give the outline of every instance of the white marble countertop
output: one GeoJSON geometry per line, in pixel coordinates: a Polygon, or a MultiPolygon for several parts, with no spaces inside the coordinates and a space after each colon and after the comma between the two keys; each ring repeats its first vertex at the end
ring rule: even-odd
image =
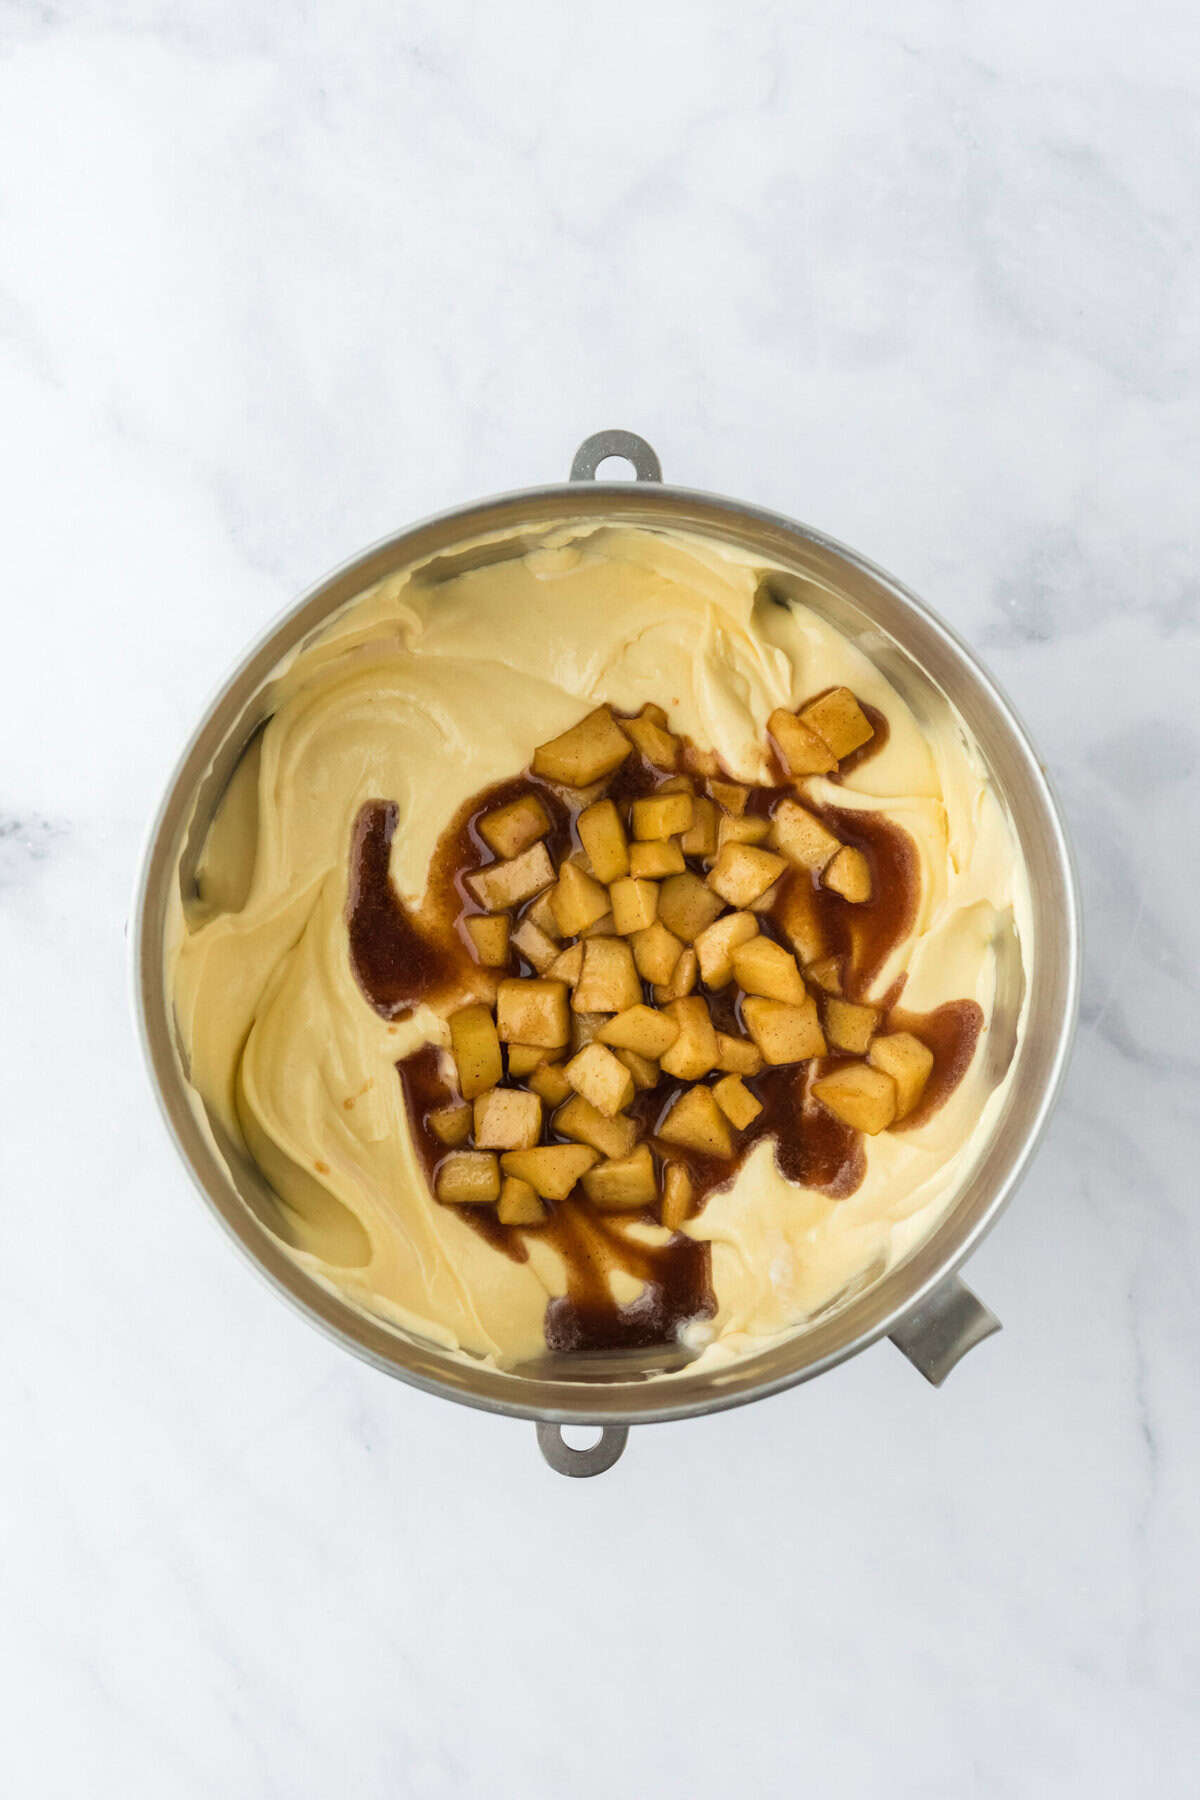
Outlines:
{"type": "Polygon", "coordinates": [[[254,0],[12,0],[0,9],[0,402],[3,412],[5,702],[0,714],[3,1169],[0,1751],[12,1800],[268,1797],[760,1796],[1194,1796],[1200,1746],[1200,1255],[1197,998],[1200,356],[1200,19],[1192,0],[898,0],[898,4],[348,4],[289,10],[254,0]],[[323,1340],[246,1272],[201,1208],[155,1117],[128,1019],[124,935],[141,833],[189,723],[247,639],[319,572],[410,519],[481,493],[562,477],[578,439],[605,424],[643,431],[675,479],[773,505],[857,546],[925,595],[985,657],[1028,720],[1072,819],[1087,908],[1089,972],[1069,1089],[1032,1175],[969,1273],[1006,1325],[935,1393],[885,1344],[808,1387],[732,1415],[636,1433],[620,1468],[597,1482],[562,1482],[536,1456],[532,1430],[409,1393],[323,1340]]]}

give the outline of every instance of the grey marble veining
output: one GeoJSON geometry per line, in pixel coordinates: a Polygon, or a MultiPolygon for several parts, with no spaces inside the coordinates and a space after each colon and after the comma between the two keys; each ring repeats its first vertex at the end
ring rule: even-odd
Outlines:
{"type": "Polygon", "coordinates": [[[350,4],[285,12],[252,0],[11,0],[0,6],[0,371],[6,693],[0,712],[2,1399],[0,1710],[6,1791],[16,1800],[511,1796],[828,1792],[842,1799],[1157,1795],[1190,1800],[1200,1757],[1200,1243],[1197,995],[1200,361],[1200,17],[1190,0],[750,5],[350,4]],[[643,431],[673,479],[774,505],[855,545],[925,596],[981,651],[1028,721],[1070,816],[1085,896],[1088,959],[1079,1044],[1061,1107],[1023,1193],[972,1262],[970,1279],[1006,1323],[935,1395],[884,1345],[804,1389],[734,1415],[635,1435],[620,1468],[593,1484],[560,1482],[537,1459],[530,1431],[405,1392],[327,1345],[244,1271],[196,1203],[153,1115],[127,1015],[124,931],[145,824],[187,727],[240,647],[320,572],[407,520],[481,493],[562,477],[578,440],[605,424],[643,431]]]}

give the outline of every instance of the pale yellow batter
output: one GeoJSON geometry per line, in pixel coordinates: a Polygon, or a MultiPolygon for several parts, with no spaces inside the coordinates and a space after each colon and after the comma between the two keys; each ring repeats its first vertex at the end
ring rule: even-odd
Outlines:
{"type": "Polygon", "coordinates": [[[276,676],[271,720],[230,787],[201,860],[198,899],[173,917],[167,949],[180,1036],[194,1088],[224,1132],[246,1145],[281,1199],[295,1257],[355,1301],[440,1343],[509,1364],[542,1353],[545,1302],[565,1288],[556,1252],[531,1232],[529,1262],[512,1262],[431,1195],[411,1142],[395,1061],[423,1042],[449,1042],[443,1019],[425,1006],[401,1025],[385,1023],[364,999],[349,964],[344,916],[352,822],[366,800],[393,799],[401,809],[390,869],[397,893],[419,906],[435,841],[464,799],[527,766],[534,748],[604,701],[630,713],[653,701],[667,708],[672,729],[717,752],[735,777],[767,779],[762,750],[768,714],[842,682],[888,716],[888,744],[837,788],[817,777],[806,784],[815,801],[882,810],[910,833],[920,857],[921,893],[914,928],[875,982],[877,996],[905,969],[904,1007],[926,1011],[949,999],[976,999],[988,1023],[966,1078],[926,1125],[866,1140],[867,1176],[851,1198],[836,1201],[783,1180],[766,1140],[685,1229],[711,1243],[717,1318],[688,1329],[709,1359],[747,1352],[803,1322],[849,1286],[889,1267],[930,1231],[961,1185],[1003,1101],[1012,1056],[990,1036],[999,944],[1030,938],[1028,891],[1012,833],[974,749],[953,717],[925,729],[884,676],[811,605],[784,609],[759,596],[762,571],[699,540],[594,526],[546,539],[539,549],[439,581],[419,570],[389,577],[346,608],[276,676]]]}

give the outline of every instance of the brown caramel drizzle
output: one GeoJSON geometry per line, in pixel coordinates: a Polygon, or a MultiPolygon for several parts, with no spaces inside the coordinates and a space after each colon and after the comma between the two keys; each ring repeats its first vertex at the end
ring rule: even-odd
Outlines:
{"type": "MultiPolygon", "coordinates": [[[[370,801],[361,809],[353,831],[347,919],[352,965],[367,1001],[387,1019],[405,1015],[416,1004],[480,982],[462,930],[461,919],[481,910],[465,885],[465,876],[495,860],[477,828],[483,814],[536,791],[553,821],[546,845],[555,866],[580,847],[576,819],[592,796],[573,798],[528,772],[483,791],[464,804],[439,841],[421,913],[412,915],[391,887],[387,866],[399,811],[391,801],[370,801]]],[[[568,1290],[546,1307],[546,1340],[552,1351],[598,1351],[670,1344],[684,1322],[715,1314],[709,1245],[677,1232],[661,1247],[631,1239],[626,1228],[634,1218],[657,1223],[655,1212],[613,1215],[594,1208],[580,1183],[563,1203],[545,1202],[549,1219],[539,1227],[505,1226],[490,1206],[461,1206],[459,1215],[502,1253],[519,1262],[527,1260],[526,1235],[534,1229],[560,1253],[568,1290]],[[619,1269],[643,1285],[633,1304],[617,1304],[610,1278],[619,1269]]],[[[811,1099],[811,1080],[844,1059],[835,1055],[810,1064],[770,1067],[744,1081],[763,1109],[738,1139],[734,1158],[728,1162],[660,1141],[654,1134],[686,1083],[663,1076],[653,1090],[639,1091],[629,1108],[658,1157],[687,1164],[698,1210],[712,1192],[728,1187],[757,1142],[771,1137],[777,1166],[787,1180],[838,1199],[852,1195],[866,1174],[863,1138],[811,1099]]],[[[783,917],[787,883],[806,882],[829,954],[840,957],[846,997],[860,998],[913,924],[920,870],[909,835],[878,812],[812,807],[832,831],[865,854],[872,873],[872,900],[853,905],[802,870],[784,876],[773,912],[759,914],[760,930],[791,949],[775,915],[783,917]]],[[[934,1052],[934,1068],[921,1101],[902,1129],[921,1123],[937,1110],[966,1071],[983,1021],[979,1007],[963,1000],[922,1015],[890,1011],[886,1029],[912,1031],[934,1052]]],[[[439,1163],[449,1152],[427,1124],[430,1112],[457,1099],[451,1060],[429,1045],[397,1064],[415,1143],[433,1190],[439,1163]]],[[[635,749],[604,789],[618,805],[652,793],[671,777],[648,764],[635,749]]],[[[734,986],[714,991],[698,983],[718,1029],[746,1036],[734,986]]],[[[774,785],[751,788],[746,811],[762,817],[800,790],[778,767],[774,785]]],[[[843,773],[886,742],[887,719],[868,706],[876,737],[842,764],[843,773]]],[[[498,976],[536,974],[517,952],[498,976]]],[[[542,1141],[570,1142],[555,1132],[551,1114],[542,1141]]],[[[687,866],[703,878],[707,868],[701,859],[687,858],[687,866]]]]}

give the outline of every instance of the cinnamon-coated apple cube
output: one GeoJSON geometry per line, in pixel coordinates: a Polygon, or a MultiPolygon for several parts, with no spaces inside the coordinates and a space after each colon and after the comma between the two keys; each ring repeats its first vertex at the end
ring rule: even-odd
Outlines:
{"type": "Polygon", "coordinates": [[[795,801],[784,800],[777,807],[772,819],[771,841],[777,850],[791,862],[803,868],[821,871],[841,847],[840,841],[815,815],[795,801]]]}
{"type": "Polygon", "coordinates": [[[655,1205],[658,1200],[658,1190],[653,1160],[649,1146],[641,1144],[627,1156],[597,1164],[583,1176],[584,1190],[594,1205],[604,1211],[638,1211],[655,1205]]]}
{"type": "Polygon", "coordinates": [[[669,779],[660,783],[655,791],[659,796],[673,793],[695,794],[695,784],[691,776],[683,773],[673,776],[669,779]]]}
{"type": "Polygon", "coordinates": [[[574,727],[535,749],[532,765],[534,772],[544,778],[581,789],[612,773],[631,753],[631,743],[617,724],[609,708],[603,705],[590,713],[574,727]]]}
{"type": "Polygon", "coordinates": [[[606,1157],[619,1158],[631,1153],[639,1134],[637,1122],[624,1113],[609,1119],[581,1095],[575,1094],[554,1114],[553,1127],[561,1135],[582,1142],[606,1157]]]}
{"type": "Polygon", "coordinates": [[[673,1162],[666,1165],[663,1177],[663,1196],[661,1212],[662,1225],[672,1231],[678,1231],[691,1213],[694,1202],[694,1188],[690,1174],[685,1165],[673,1162]]]}
{"type": "Polygon", "coordinates": [[[628,1107],[634,1097],[635,1089],[631,1074],[602,1042],[592,1041],[568,1062],[564,1071],[571,1086],[610,1120],[628,1107]]]}
{"type": "Polygon", "coordinates": [[[611,884],[609,891],[615,932],[625,937],[649,927],[657,915],[658,887],[654,881],[626,877],[611,884]]]}
{"type": "Polygon", "coordinates": [[[711,1088],[696,1084],[682,1093],[661,1125],[658,1134],[663,1140],[709,1155],[726,1158],[732,1157],[733,1146],[728,1124],[715,1099],[711,1088]]]}
{"type": "Polygon", "coordinates": [[[538,1143],[541,1133],[542,1106],[539,1096],[525,1089],[496,1088],[474,1099],[474,1143],[480,1149],[504,1150],[531,1148],[538,1143]]]}
{"type": "Polygon", "coordinates": [[[452,1152],[438,1166],[435,1177],[435,1191],[438,1199],[444,1203],[458,1205],[491,1204],[499,1198],[501,1184],[499,1167],[495,1153],[474,1150],[452,1152]]]}
{"type": "Polygon", "coordinates": [[[776,920],[802,963],[807,965],[827,955],[828,948],[817,895],[808,872],[801,870],[785,883],[780,903],[775,912],[776,920]]]}
{"type": "Polygon", "coordinates": [[[560,950],[554,961],[546,971],[547,978],[562,980],[573,986],[578,980],[582,968],[583,944],[577,941],[564,950],[560,950]]]}
{"type": "Polygon", "coordinates": [[[897,1101],[896,1083],[890,1075],[865,1063],[844,1064],[812,1083],[812,1095],[832,1114],[853,1129],[873,1136],[886,1129],[895,1120],[897,1101]]]}
{"type": "Polygon", "coordinates": [[[898,1032],[875,1037],[868,1052],[868,1062],[875,1068],[891,1077],[895,1084],[897,1096],[895,1120],[903,1119],[914,1109],[921,1097],[934,1064],[934,1058],[928,1047],[911,1033],[898,1032]]]}
{"type": "Polygon", "coordinates": [[[588,1044],[596,1040],[602,1027],[606,1022],[608,1017],[606,1013],[588,1013],[572,1011],[571,1020],[571,1055],[577,1054],[588,1044]]]}
{"type": "Polygon", "coordinates": [[[692,824],[695,801],[691,794],[680,792],[659,793],[633,801],[632,809],[632,825],[635,838],[642,840],[663,840],[687,831],[692,824]]]}
{"type": "Polygon", "coordinates": [[[812,701],[800,711],[800,721],[825,741],[832,753],[839,761],[869,741],[874,736],[874,729],[849,687],[840,686],[812,701]]]}
{"type": "Polygon", "coordinates": [[[759,916],[772,913],[783,892],[785,877],[781,877],[761,894],[751,905],[750,910],[759,916]]]}
{"type": "Polygon", "coordinates": [[[744,814],[749,796],[749,789],[742,784],[721,780],[711,779],[708,784],[709,793],[715,802],[727,813],[740,816],[744,814]]]}
{"type": "Polygon", "coordinates": [[[810,995],[804,1005],[792,1004],[758,996],[749,996],[742,1002],[742,1012],[747,1027],[766,1063],[774,1066],[803,1061],[826,1054],[827,1047],[814,1000],[810,995]]]}
{"type": "Polygon", "coordinates": [[[837,759],[826,742],[796,714],[781,708],[774,711],[768,719],[768,730],[775,742],[784,765],[791,774],[801,776],[832,773],[837,767],[837,759]]]}
{"type": "Polygon", "coordinates": [[[806,975],[809,980],[828,994],[841,996],[843,988],[842,960],[836,956],[824,956],[807,964],[806,975]]]}
{"type": "Polygon", "coordinates": [[[725,901],[738,908],[747,908],[763,894],[787,867],[782,857],[750,845],[727,843],[719,852],[716,862],[707,877],[708,885],[725,901]]]}
{"type": "Polygon", "coordinates": [[[653,720],[644,716],[622,721],[623,729],[647,762],[656,768],[669,771],[677,768],[680,754],[680,743],[676,737],[653,720]]]}
{"type": "Polygon", "coordinates": [[[715,751],[701,749],[694,745],[688,745],[685,755],[685,762],[689,768],[702,777],[709,778],[720,774],[721,770],[720,758],[715,751]]]}
{"type": "Polygon", "coordinates": [[[692,824],[684,833],[681,839],[681,846],[685,855],[703,859],[715,855],[718,847],[719,813],[716,804],[705,796],[695,798],[692,824]]]}
{"type": "Polygon", "coordinates": [[[754,1076],[760,1073],[763,1066],[762,1054],[753,1042],[733,1035],[718,1032],[718,1070],[743,1076],[754,1076]]]}
{"type": "Polygon", "coordinates": [[[561,866],[557,883],[551,893],[550,905],[562,936],[573,937],[579,934],[609,911],[608,889],[573,861],[568,861],[561,866]]]}
{"type": "Polygon", "coordinates": [[[541,974],[547,973],[560,952],[560,946],[527,917],[521,920],[511,939],[512,947],[533,967],[541,974]]]}
{"type": "Polygon", "coordinates": [[[673,934],[659,918],[650,927],[634,936],[630,941],[638,973],[644,981],[659,984],[670,982],[684,947],[680,939],[673,934]]]}
{"type": "Polygon", "coordinates": [[[554,882],[554,868],[545,845],[539,841],[514,859],[497,862],[466,876],[466,885],[485,911],[499,912],[519,905],[554,882]]]}
{"type": "Polygon", "coordinates": [[[489,1008],[480,1002],[460,1008],[451,1014],[448,1021],[452,1050],[457,1069],[460,1092],[464,1100],[472,1100],[478,1095],[497,1085],[503,1077],[503,1064],[496,1024],[489,1008]]]}
{"type": "Polygon", "coordinates": [[[831,1048],[856,1055],[863,1055],[867,1053],[878,1024],[878,1012],[874,1007],[850,1002],[833,996],[826,996],[822,1010],[826,1037],[831,1048]]]}
{"type": "Polygon", "coordinates": [[[689,944],[724,910],[722,899],[695,874],[686,871],[666,879],[660,886],[658,900],[658,917],[676,937],[689,944]]]}
{"type": "Polygon", "coordinates": [[[645,1091],[657,1087],[660,1077],[658,1062],[626,1048],[616,1046],[614,1053],[620,1062],[630,1071],[636,1090],[645,1091]]]}
{"type": "Polygon", "coordinates": [[[572,1090],[566,1078],[564,1064],[544,1062],[537,1066],[528,1078],[528,1086],[549,1107],[561,1106],[568,1098],[572,1090]]]}
{"type": "Polygon", "coordinates": [[[572,1006],[577,1013],[620,1013],[641,1000],[642,989],[629,943],[619,937],[591,937],[584,941],[581,973],[573,991],[572,1006]]]}
{"type": "Polygon", "coordinates": [[[795,1005],[804,1005],[809,996],[795,958],[780,945],[764,936],[758,936],[734,949],[732,956],[734,978],[745,993],[782,1001],[795,1005]]]}
{"type": "Polygon", "coordinates": [[[862,903],[871,899],[872,887],[870,866],[864,853],[851,846],[843,846],[829,862],[822,876],[823,884],[853,903],[862,903]]]}
{"type": "Polygon", "coordinates": [[[654,983],[652,989],[655,1004],[662,1006],[691,994],[696,985],[698,977],[698,961],[694,950],[689,947],[682,951],[669,982],[664,984],[654,983]]]}
{"type": "Polygon", "coordinates": [[[713,1085],[713,1095],[719,1107],[736,1130],[744,1130],[762,1111],[762,1105],[746,1087],[740,1076],[730,1073],[713,1085]]]}
{"type": "Polygon", "coordinates": [[[733,953],[737,948],[758,935],[758,923],[752,913],[737,911],[718,918],[697,936],[694,947],[702,980],[710,989],[719,989],[733,979],[733,953]]]}
{"type": "Polygon", "coordinates": [[[614,936],[614,923],[611,908],[586,927],[580,935],[585,939],[593,936],[608,937],[614,936]]]}
{"type": "Polygon", "coordinates": [[[529,793],[481,817],[478,826],[480,835],[498,857],[509,859],[515,857],[545,835],[551,829],[551,819],[540,797],[533,793],[529,793]]]}
{"type": "Polygon", "coordinates": [[[470,1135],[472,1123],[472,1107],[466,1104],[451,1104],[433,1110],[426,1115],[426,1123],[439,1141],[448,1147],[455,1147],[466,1142],[470,1135]]]}
{"type": "Polygon", "coordinates": [[[506,1067],[510,1079],[523,1079],[531,1074],[543,1062],[558,1053],[545,1047],[516,1043],[508,1043],[505,1048],[506,1067]]]}
{"type": "Polygon", "coordinates": [[[570,1032],[566,982],[544,978],[512,978],[500,982],[497,993],[497,1028],[500,1039],[505,1042],[527,1044],[553,1049],[567,1044],[570,1032]]]}
{"type": "Polygon", "coordinates": [[[633,842],[629,850],[629,874],[637,879],[659,880],[669,875],[683,872],[685,868],[685,857],[678,839],[633,842]]]}
{"type": "Polygon", "coordinates": [[[660,1059],[661,1072],[676,1079],[696,1081],[716,1067],[719,1053],[715,1031],[707,1005],[702,997],[692,996],[667,1003],[666,1016],[677,1025],[678,1034],[674,1042],[660,1059]]]}
{"type": "Polygon", "coordinates": [[[502,1183],[497,1211],[499,1222],[508,1225],[535,1226],[544,1223],[548,1216],[546,1208],[534,1189],[527,1181],[512,1175],[506,1175],[502,1183]]]}
{"type": "Polygon", "coordinates": [[[551,888],[540,893],[524,910],[522,917],[531,921],[548,936],[558,940],[562,935],[555,918],[551,902],[553,889],[551,888]]]}
{"type": "Polygon", "coordinates": [[[501,1165],[506,1175],[511,1175],[529,1183],[542,1198],[557,1201],[563,1201],[597,1159],[597,1152],[592,1148],[571,1144],[548,1146],[506,1152],[501,1157],[501,1165]]]}
{"type": "Polygon", "coordinates": [[[470,942],[475,959],[484,967],[503,967],[509,960],[511,917],[507,912],[468,916],[462,921],[470,942]]]}
{"type": "Polygon", "coordinates": [[[768,818],[756,815],[722,815],[718,822],[717,845],[718,854],[728,842],[755,845],[761,845],[767,841],[771,830],[771,823],[768,818]]]}
{"type": "Polygon", "coordinates": [[[600,1041],[607,1046],[632,1050],[645,1057],[659,1059],[670,1049],[679,1035],[680,1026],[674,1016],[639,1003],[605,1022],[599,1033],[600,1041]]]}
{"type": "Polygon", "coordinates": [[[629,873],[629,850],[624,824],[612,799],[602,799],[580,813],[577,823],[579,835],[590,864],[591,872],[599,882],[607,885],[629,873]]]}

